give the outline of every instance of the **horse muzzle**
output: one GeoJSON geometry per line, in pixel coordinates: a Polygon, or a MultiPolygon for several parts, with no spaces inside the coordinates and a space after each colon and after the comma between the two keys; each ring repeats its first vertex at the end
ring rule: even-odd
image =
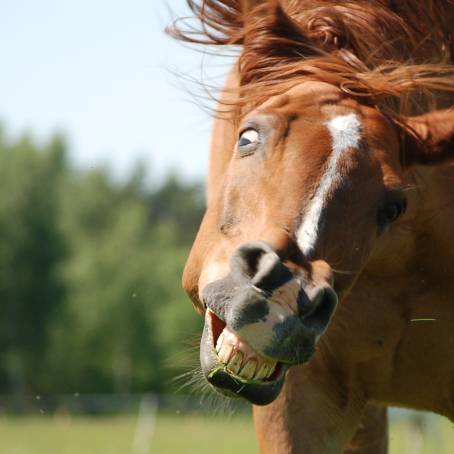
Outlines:
{"type": "Polygon", "coordinates": [[[334,312],[337,302],[337,296],[323,273],[317,277],[315,267],[310,274],[291,271],[267,243],[260,241],[253,241],[245,244],[235,251],[230,262],[230,274],[205,286],[202,293],[204,303],[206,307],[205,322],[200,351],[201,366],[205,377],[216,389],[230,396],[243,397],[255,404],[265,405],[275,400],[283,385],[286,371],[289,366],[304,363],[312,357],[318,337],[325,331],[334,312]]]}

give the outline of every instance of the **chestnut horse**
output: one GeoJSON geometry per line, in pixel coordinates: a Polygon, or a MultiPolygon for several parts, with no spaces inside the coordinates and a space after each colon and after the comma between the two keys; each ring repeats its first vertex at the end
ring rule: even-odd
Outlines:
{"type": "Polygon", "coordinates": [[[200,352],[202,369],[207,381],[224,394],[244,397],[252,403],[261,453],[385,453],[387,449],[387,405],[433,411],[454,420],[454,171],[449,162],[454,156],[454,91],[453,40],[454,6],[450,0],[367,0],[354,1],[304,0],[261,1],[217,0],[188,1],[198,24],[177,23],[171,32],[184,41],[223,46],[239,45],[241,52],[222,93],[213,132],[207,210],[185,268],[183,285],[205,320],[200,352]]]}

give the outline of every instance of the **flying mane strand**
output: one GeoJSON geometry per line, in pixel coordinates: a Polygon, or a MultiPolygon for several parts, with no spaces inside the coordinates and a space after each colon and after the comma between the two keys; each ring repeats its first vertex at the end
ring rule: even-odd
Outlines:
{"type": "Polygon", "coordinates": [[[187,0],[199,24],[195,27],[187,22],[176,22],[169,32],[175,37],[186,42],[221,46],[238,45],[242,46],[238,64],[240,80],[239,105],[241,109],[254,107],[270,97],[306,80],[318,80],[334,84],[350,95],[370,99],[375,103],[385,105],[396,113],[413,113],[433,108],[433,91],[454,92],[454,67],[452,63],[453,40],[448,25],[440,27],[440,18],[449,14],[442,9],[453,5],[450,0],[425,2],[400,2],[398,8],[392,9],[389,1],[356,1],[336,2],[324,0],[251,1],[229,0],[187,0]],[[408,98],[416,92],[413,105],[408,98]]]}

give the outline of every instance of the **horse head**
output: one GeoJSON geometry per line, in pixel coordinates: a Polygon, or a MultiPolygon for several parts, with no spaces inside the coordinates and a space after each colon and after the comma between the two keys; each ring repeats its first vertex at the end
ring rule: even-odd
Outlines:
{"type": "MultiPolygon", "coordinates": [[[[225,394],[244,397],[255,404],[267,404],[277,396],[284,382],[286,369],[310,360],[336,309],[364,268],[372,260],[379,264],[381,254],[399,240],[389,234],[397,223],[412,219],[418,212],[406,190],[410,183],[409,168],[445,161],[453,156],[454,112],[445,110],[414,117],[393,114],[379,104],[345,89],[345,75],[338,66],[351,65],[354,53],[348,49],[347,40],[331,36],[327,46],[342,46],[329,67],[325,55],[314,57],[310,37],[278,7],[266,25],[259,21],[256,29],[251,28],[241,41],[245,49],[230,79],[230,87],[237,85],[246,100],[230,119],[218,119],[214,130],[207,210],[185,269],[182,285],[206,319],[200,349],[201,368],[209,383],[225,394]],[[295,62],[292,49],[308,56],[307,62],[295,62]],[[286,79],[290,68],[296,68],[292,79],[286,79]],[[273,74],[275,62],[281,72],[273,74]],[[269,91],[271,77],[274,83],[269,91]]],[[[359,69],[353,65],[352,74],[359,69]]]]}

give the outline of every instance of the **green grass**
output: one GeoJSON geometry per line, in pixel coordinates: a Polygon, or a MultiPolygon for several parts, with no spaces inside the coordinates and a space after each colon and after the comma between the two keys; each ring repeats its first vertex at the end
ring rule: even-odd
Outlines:
{"type": "Polygon", "coordinates": [[[252,420],[246,417],[225,418],[215,417],[167,415],[162,413],[157,419],[150,450],[145,450],[148,443],[148,436],[141,446],[134,449],[133,442],[136,429],[137,418],[132,416],[104,417],[71,417],[66,416],[16,417],[0,417],[0,454],[143,454],[147,453],[178,454],[199,454],[212,453],[214,446],[216,454],[241,453],[255,453],[256,451],[252,420]]]}
{"type": "Polygon", "coordinates": [[[418,422],[412,424],[409,420],[393,423],[390,427],[390,454],[450,454],[454,453],[454,424],[445,418],[433,415],[428,424],[422,421],[418,422]]]}
{"type": "MultiPolygon", "coordinates": [[[[230,418],[215,416],[209,417],[197,415],[159,414],[151,440],[151,450],[147,448],[150,438],[148,433],[149,421],[145,420],[141,444],[139,439],[134,450],[134,440],[138,418],[133,416],[101,417],[39,416],[31,417],[0,417],[0,454],[181,454],[204,454],[257,453],[253,424],[248,416],[238,416],[230,418]]],[[[452,423],[441,418],[436,418],[427,426],[416,427],[407,422],[399,422],[392,425],[390,436],[391,442],[391,454],[446,454],[454,452],[454,428],[452,423]]]]}

